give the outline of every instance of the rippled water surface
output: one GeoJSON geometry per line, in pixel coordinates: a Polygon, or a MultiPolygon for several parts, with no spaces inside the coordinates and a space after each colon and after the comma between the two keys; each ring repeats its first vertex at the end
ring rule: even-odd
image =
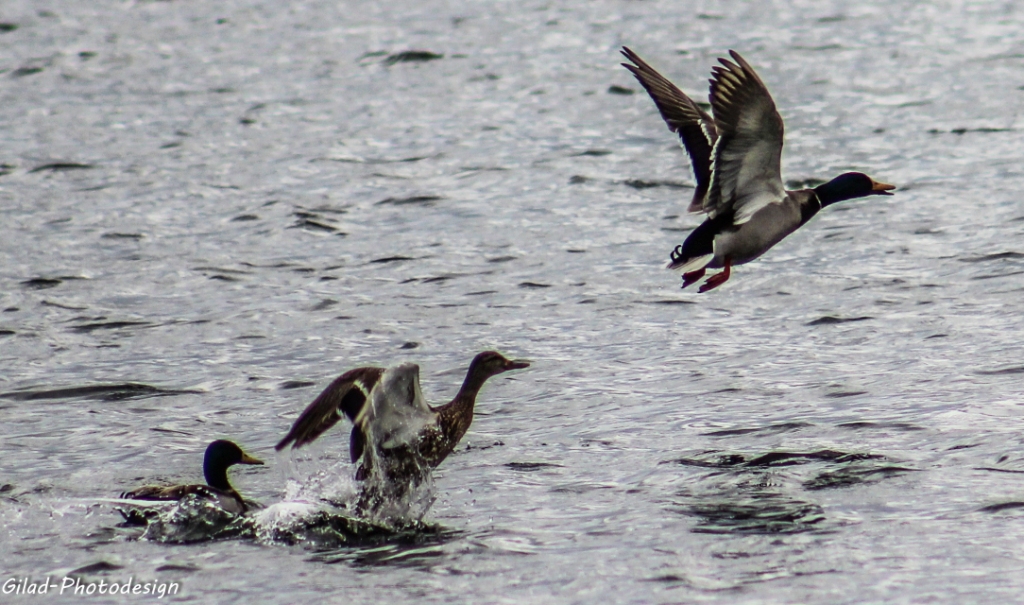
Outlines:
{"type": "MultiPolygon", "coordinates": [[[[1021,392],[1024,297],[1024,157],[1018,115],[1024,103],[1024,7],[1008,2],[387,2],[12,2],[0,10],[0,331],[0,570],[8,577],[66,576],[182,582],[181,601],[293,603],[325,598],[354,602],[1007,603],[1024,593],[1024,409],[1021,392]],[[448,401],[474,352],[491,348],[532,360],[532,368],[494,378],[484,389],[470,434],[435,474],[436,502],[426,518],[436,530],[410,539],[328,551],[234,539],[183,546],[134,539],[106,499],[146,481],[198,481],[205,444],[229,437],[269,464],[232,470],[236,488],[266,505],[279,501],[297,470],[271,448],[331,378],[356,365],[418,362],[428,400],[448,401]],[[685,159],[647,96],[618,63],[625,43],[699,99],[715,58],[736,48],[759,70],[786,120],[785,178],[804,182],[855,169],[900,186],[894,197],[861,199],[832,207],[717,290],[700,296],[662,268],[669,251],[700,220],[683,212],[693,184],[685,159]]],[[[324,468],[346,464],[347,430],[335,428],[314,451],[324,468]]]]}

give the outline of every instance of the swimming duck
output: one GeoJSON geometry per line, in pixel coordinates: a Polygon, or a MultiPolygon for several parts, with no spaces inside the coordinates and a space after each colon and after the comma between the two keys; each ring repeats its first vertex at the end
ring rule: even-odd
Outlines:
{"type": "Polygon", "coordinates": [[[230,484],[227,477],[227,468],[236,464],[262,465],[263,462],[244,453],[238,445],[228,440],[218,440],[209,444],[206,450],[203,467],[204,475],[207,485],[144,486],[122,494],[121,499],[152,500],[180,500],[191,494],[216,502],[221,508],[230,513],[241,514],[249,510],[241,496],[230,484]]]}
{"type": "Polygon", "coordinates": [[[733,61],[721,57],[710,81],[711,116],[679,89],[627,47],[620,52],[633,64],[622,63],[649,93],[671,131],[677,133],[691,160],[696,182],[696,189],[687,211],[707,213],[707,219],[671,252],[668,268],[682,273],[684,288],[703,278],[707,268],[725,269],[709,277],[698,291],[706,292],[729,280],[731,267],[754,260],[808,221],[823,208],[837,202],[873,195],[889,195],[894,186],[876,181],[859,172],[846,173],[814,188],[789,191],[784,188],[780,166],[784,126],[771,95],[751,66],[736,51],[729,51],[733,61]]]}
{"type": "Polygon", "coordinates": [[[274,448],[279,451],[290,445],[295,448],[311,443],[340,420],[343,414],[353,422],[350,443],[350,458],[353,463],[361,461],[356,477],[362,481],[378,469],[389,478],[397,478],[412,473],[416,468],[435,468],[452,452],[471,424],[477,395],[482,386],[490,377],[512,370],[526,368],[531,364],[521,360],[510,360],[495,351],[486,351],[474,356],[460,390],[451,402],[435,407],[427,404],[420,389],[419,368],[416,364],[406,363],[387,369],[367,367],[350,370],[335,380],[303,411],[288,433],[274,448]]]}

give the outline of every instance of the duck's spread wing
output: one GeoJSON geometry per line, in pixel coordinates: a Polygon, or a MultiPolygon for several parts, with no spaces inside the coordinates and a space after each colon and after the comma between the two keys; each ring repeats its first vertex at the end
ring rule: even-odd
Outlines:
{"type": "Polygon", "coordinates": [[[414,444],[418,441],[425,428],[436,422],[436,414],[427,404],[421,392],[419,381],[419,368],[416,364],[407,363],[390,368],[385,371],[371,393],[369,405],[365,406],[354,421],[373,447],[391,449],[414,444]]]}
{"type": "Polygon", "coordinates": [[[350,370],[333,381],[302,413],[295,422],[288,433],[275,447],[278,452],[291,444],[294,449],[312,442],[338,422],[343,415],[354,421],[363,410],[370,394],[384,372],[382,368],[367,367],[350,370]]]}
{"type": "Polygon", "coordinates": [[[629,48],[623,46],[622,53],[633,65],[625,63],[621,64],[630,71],[648,92],[671,131],[677,133],[690,158],[697,185],[694,195],[688,210],[692,213],[702,211],[704,200],[708,191],[711,179],[711,157],[713,146],[718,136],[714,120],[680,89],[645,62],[629,48]]]}
{"type": "Polygon", "coordinates": [[[721,66],[714,67],[711,81],[711,100],[713,113],[719,136],[712,154],[712,173],[710,189],[705,204],[705,209],[711,218],[730,210],[734,215],[733,224],[743,224],[760,208],[784,198],[785,192],[781,176],[781,153],[783,142],[783,122],[766,87],[748,63],[736,51],[729,51],[735,63],[725,59],[719,59],[721,66]]]}

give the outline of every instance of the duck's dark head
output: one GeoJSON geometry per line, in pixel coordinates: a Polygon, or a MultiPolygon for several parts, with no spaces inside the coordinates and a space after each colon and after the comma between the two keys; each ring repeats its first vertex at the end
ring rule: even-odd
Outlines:
{"type": "Polygon", "coordinates": [[[209,486],[225,489],[227,468],[236,464],[262,465],[263,462],[245,453],[233,442],[225,440],[218,440],[213,442],[207,447],[204,459],[204,475],[209,486]]]}
{"type": "Polygon", "coordinates": [[[469,374],[487,378],[507,371],[529,367],[529,362],[522,360],[509,360],[499,353],[494,351],[485,351],[477,355],[470,364],[469,374]]]}
{"type": "Polygon", "coordinates": [[[824,184],[814,188],[822,207],[828,206],[837,202],[873,195],[892,195],[888,190],[896,189],[894,185],[878,182],[863,173],[851,172],[841,175],[824,184]]]}
{"type": "Polygon", "coordinates": [[[471,407],[479,390],[489,378],[507,371],[529,367],[530,363],[523,360],[510,360],[495,351],[485,351],[475,356],[470,365],[464,382],[455,401],[469,402],[471,407]]]}

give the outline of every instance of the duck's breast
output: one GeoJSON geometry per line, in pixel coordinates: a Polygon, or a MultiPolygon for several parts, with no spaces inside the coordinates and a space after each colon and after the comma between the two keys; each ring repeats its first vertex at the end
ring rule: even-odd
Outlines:
{"type": "Polygon", "coordinates": [[[220,507],[227,512],[235,514],[242,514],[246,512],[246,507],[240,499],[240,497],[231,494],[217,493],[215,496],[215,500],[220,507]]]}

